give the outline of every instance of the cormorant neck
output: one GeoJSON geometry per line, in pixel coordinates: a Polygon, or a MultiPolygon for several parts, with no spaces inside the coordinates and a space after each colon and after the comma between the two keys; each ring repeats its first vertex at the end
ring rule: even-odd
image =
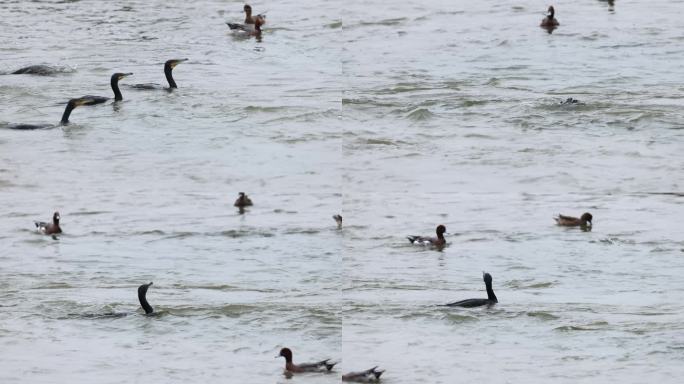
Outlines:
{"type": "Polygon", "coordinates": [[[115,96],[114,100],[116,101],[120,101],[123,99],[118,85],[118,81],[119,79],[115,77],[112,77],[111,82],[111,86],[115,96]]]}
{"type": "Polygon", "coordinates": [[[488,300],[498,303],[498,300],[496,296],[493,291],[491,283],[487,284],[486,285],[486,289],[488,297],[488,300]]]}
{"type": "Polygon", "coordinates": [[[61,121],[61,124],[67,124],[69,121],[69,117],[72,111],[75,107],[75,105],[71,102],[69,102],[66,107],[63,114],[61,121]]]}
{"type": "Polygon", "coordinates": [[[169,66],[165,66],[164,70],[166,78],[169,84],[170,88],[177,88],[177,86],[173,78],[172,73],[172,68],[169,66]]]}
{"type": "Polygon", "coordinates": [[[153,309],[151,305],[147,302],[146,297],[146,292],[143,292],[139,291],[138,295],[140,303],[146,314],[148,314],[153,313],[153,309]]]}

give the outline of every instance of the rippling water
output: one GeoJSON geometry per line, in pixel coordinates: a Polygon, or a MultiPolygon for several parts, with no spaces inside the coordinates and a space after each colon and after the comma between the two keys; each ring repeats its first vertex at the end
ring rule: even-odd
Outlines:
{"type": "Polygon", "coordinates": [[[232,35],[223,22],[241,20],[242,3],[219,1],[147,1],[106,2],[94,1],[7,1],[0,3],[0,72],[6,74],[27,65],[45,64],[60,70],[52,76],[0,75],[0,126],[19,123],[58,123],[67,99],[87,94],[110,96],[109,77],[114,71],[135,73],[122,81],[123,103],[76,108],[68,126],[36,131],[0,130],[0,298],[0,382],[288,382],[275,355],[284,345],[294,349],[296,362],[330,357],[341,361],[334,375],[301,375],[293,380],[308,383],[339,382],[339,372],[382,366],[388,383],[518,382],[677,382],[684,372],[683,238],[684,100],[680,71],[684,58],[683,1],[579,1],[555,3],[560,27],[551,34],[537,27],[548,4],[527,0],[512,3],[487,1],[337,2],[332,1],[253,3],[256,12],[268,12],[268,26],[260,40],[232,35]],[[452,309],[435,305],[484,294],[481,271],[491,272],[500,304],[490,309],[452,309]],[[169,58],[189,58],[173,70],[179,88],[172,92],[131,90],[125,84],[165,82],[161,66],[169,58]],[[438,223],[447,225],[449,246],[441,252],[409,246],[405,234],[431,234],[438,223]],[[551,217],[559,212],[576,215],[593,212],[595,228],[590,232],[554,227],[551,217]],[[65,233],[56,240],[35,233],[32,220],[47,220],[59,209],[65,233]],[[147,297],[160,315],[144,317],[135,296],[138,284],[154,281],[147,297]],[[240,190],[249,193],[256,205],[241,216],[231,205],[240,190]],[[338,231],[330,215],[340,212],[346,220],[338,231]],[[570,96],[582,104],[559,105],[570,96]]]}

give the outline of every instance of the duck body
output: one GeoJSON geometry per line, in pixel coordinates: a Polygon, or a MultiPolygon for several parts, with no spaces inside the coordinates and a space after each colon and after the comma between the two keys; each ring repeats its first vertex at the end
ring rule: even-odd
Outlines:
{"type": "Polygon", "coordinates": [[[378,366],[359,372],[354,372],[348,373],[342,376],[342,381],[348,382],[365,383],[377,383],[380,381],[380,377],[385,370],[377,370],[378,366]]]}
{"type": "Polygon", "coordinates": [[[60,216],[59,212],[55,212],[53,215],[53,219],[52,223],[42,222],[34,222],[35,226],[43,233],[47,235],[50,235],[62,233],[61,228],[59,224],[60,216]]]}
{"type": "Polygon", "coordinates": [[[239,192],[239,197],[235,200],[234,205],[235,207],[242,208],[249,206],[252,206],[253,204],[251,200],[244,192],[239,192]]]}
{"type": "Polygon", "coordinates": [[[241,31],[243,32],[254,33],[260,30],[261,25],[265,24],[265,14],[259,14],[255,16],[252,16],[252,10],[251,6],[246,4],[243,8],[245,15],[245,19],[243,23],[226,23],[231,30],[241,31]]]}
{"type": "Polygon", "coordinates": [[[330,362],[330,359],[327,359],[316,362],[310,363],[294,364],[292,351],[288,348],[282,348],[278,356],[275,357],[283,357],[286,359],[285,370],[287,372],[293,373],[314,372],[324,372],[331,371],[336,363],[334,362],[330,362]]]}
{"type": "Polygon", "coordinates": [[[407,236],[407,238],[411,244],[427,246],[442,247],[446,245],[446,241],[443,234],[447,231],[444,225],[438,225],[436,231],[437,237],[429,237],[410,235],[412,236],[407,236]]]}
{"type": "Polygon", "coordinates": [[[547,13],[547,16],[543,18],[540,24],[540,27],[547,28],[554,28],[560,25],[558,21],[554,16],[555,14],[555,10],[553,6],[549,6],[547,13]]]}
{"type": "Polygon", "coordinates": [[[554,219],[559,226],[575,227],[579,226],[580,227],[591,227],[592,225],[593,216],[589,213],[584,213],[580,218],[559,214],[554,219]]]}
{"type": "Polygon", "coordinates": [[[455,307],[471,308],[475,307],[486,306],[490,306],[498,303],[498,299],[494,293],[492,286],[493,279],[489,273],[483,273],[483,279],[485,283],[488,299],[482,299],[479,298],[475,299],[468,299],[446,304],[446,306],[455,307]]]}

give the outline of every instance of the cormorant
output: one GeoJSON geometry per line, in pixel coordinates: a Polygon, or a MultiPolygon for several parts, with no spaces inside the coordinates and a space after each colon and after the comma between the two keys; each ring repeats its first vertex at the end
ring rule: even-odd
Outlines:
{"type": "MultiPolygon", "coordinates": [[[[167,60],[164,65],[164,71],[168,84],[171,89],[177,88],[177,85],[173,78],[172,73],[173,69],[179,64],[188,60],[187,58],[183,59],[175,59],[167,60]]],[[[154,89],[159,89],[164,88],[158,84],[148,83],[145,84],[136,84],[131,86],[132,88],[145,90],[154,89]]]]}
{"type": "Polygon", "coordinates": [[[468,299],[448,304],[445,306],[454,306],[470,308],[473,307],[477,307],[487,305],[493,305],[499,302],[492,288],[492,278],[490,274],[483,272],[483,279],[486,285],[486,289],[488,298],[486,299],[468,299]]]}

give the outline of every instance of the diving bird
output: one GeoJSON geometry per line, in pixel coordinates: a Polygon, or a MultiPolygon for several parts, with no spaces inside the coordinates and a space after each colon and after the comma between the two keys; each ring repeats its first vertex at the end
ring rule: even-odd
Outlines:
{"type": "MultiPolygon", "coordinates": [[[[164,65],[164,72],[170,89],[174,89],[178,87],[174,79],[172,73],[173,69],[179,64],[189,60],[186,58],[184,59],[175,59],[167,60],[164,65]]],[[[158,84],[148,83],[143,84],[136,84],[131,86],[132,88],[137,89],[144,90],[157,89],[161,89],[165,88],[158,84]]]]}
{"type": "Polygon", "coordinates": [[[588,213],[584,213],[580,218],[559,214],[554,219],[559,226],[577,227],[576,226],[585,228],[590,227],[594,224],[592,222],[593,218],[592,214],[588,213]]]}
{"type": "MultiPolygon", "coordinates": [[[[63,113],[60,125],[67,125],[69,122],[69,118],[72,111],[79,106],[99,104],[105,102],[107,98],[88,96],[83,96],[85,97],[70,99],[68,102],[63,113]]],[[[56,127],[56,124],[29,124],[22,123],[18,124],[10,124],[5,127],[10,129],[21,130],[26,130],[47,129],[56,127]]]]}
{"type": "Polygon", "coordinates": [[[282,357],[286,358],[285,371],[291,373],[311,372],[324,371],[329,371],[333,368],[336,363],[330,363],[328,359],[313,363],[294,364],[293,362],[292,351],[288,348],[282,348],[279,354],[276,358],[282,357]]]}
{"type": "Polygon", "coordinates": [[[413,244],[420,245],[425,245],[437,247],[441,247],[445,246],[446,242],[444,235],[446,231],[446,227],[443,225],[438,225],[436,228],[437,237],[427,237],[412,235],[407,237],[409,241],[413,244]]]}
{"type": "Polygon", "coordinates": [[[468,299],[451,303],[445,305],[450,306],[465,307],[467,308],[483,306],[485,305],[490,306],[499,302],[492,288],[492,276],[488,273],[483,272],[483,279],[485,283],[488,299],[468,299]]]}
{"type": "Polygon", "coordinates": [[[43,76],[48,76],[56,74],[62,72],[67,72],[66,68],[55,67],[47,65],[31,65],[26,67],[21,68],[10,73],[16,75],[25,74],[43,76]]]}
{"type": "Polygon", "coordinates": [[[350,382],[363,383],[376,383],[380,381],[380,377],[385,370],[377,370],[378,366],[359,372],[354,372],[348,373],[342,376],[342,381],[350,382]]]}
{"type": "Polygon", "coordinates": [[[60,216],[59,212],[54,212],[53,216],[52,223],[42,222],[34,222],[35,226],[43,233],[47,235],[50,235],[62,233],[60,225],[59,226],[60,216]]]}
{"type": "Polygon", "coordinates": [[[555,11],[553,6],[548,6],[547,16],[543,18],[540,24],[540,28],[541,27],[549,29],[553,29],[558,26],[559,26],[559,22],[555,19],[554,14],[555,16],[555,11]]]}
{"type": "Polygon", "coordinates": [[[147,302],[146,295],[148,290],[151,285],[153,285],[153,281],[148,284],[143,284],[138,287],[138,298],[140,302],[141,306],[148,315],[154,312],[154,311],[151,305],[147,302]]]}
{"type": "Polygon", "coordinates": [[[252,206],[253,204],[250,198],[243,192],[239,192],[239,197],[235,200],[234,205],[235,207],[242,208],[249,206],[252,206]]]}

